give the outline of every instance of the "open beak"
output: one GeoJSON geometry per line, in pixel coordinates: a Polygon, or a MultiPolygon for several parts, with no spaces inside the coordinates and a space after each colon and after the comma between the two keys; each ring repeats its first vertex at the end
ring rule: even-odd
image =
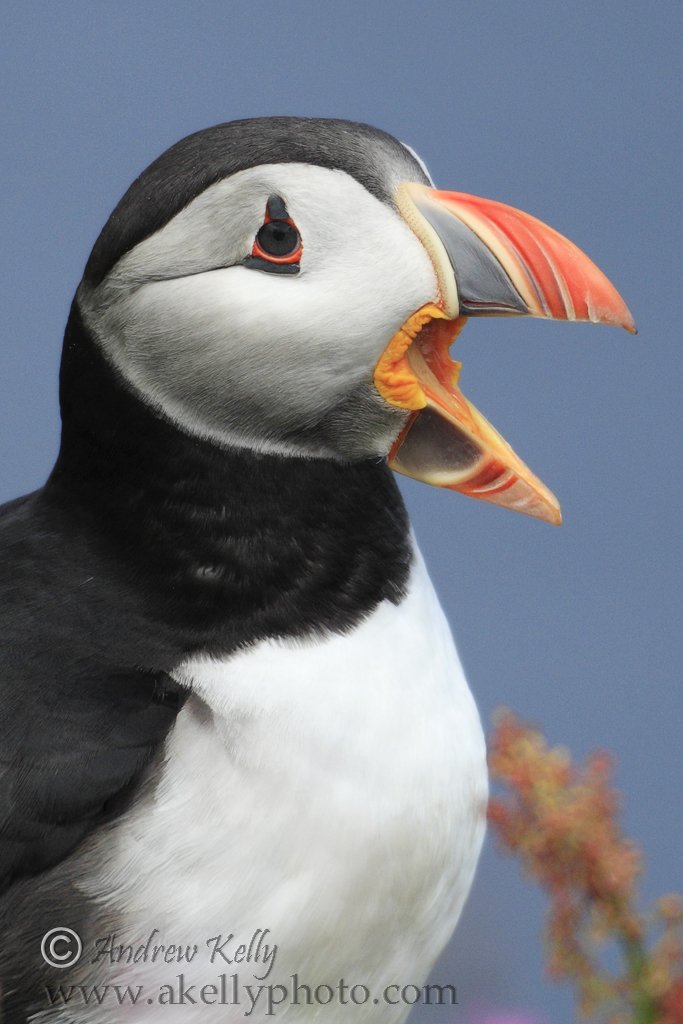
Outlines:
{"type": "Polygon", "coordinates": [[[635,334],[633,318],[617,291],[592,261],[571,242],[534,217],[503,204],[460,193],[438,191],[412,183],[402,183],[397,192],[398,209],[429,253],[437,273],[439,298],[415,312],[395,335],[375,367],[375,386],[386,401],[411,413],[388,456],[391,468],[406,475],[559,524],[562,517],[558,501],[459,390],[460,364],[451,359],[448,351],[469,316],[521,315],[616,324],[635,334]]]}

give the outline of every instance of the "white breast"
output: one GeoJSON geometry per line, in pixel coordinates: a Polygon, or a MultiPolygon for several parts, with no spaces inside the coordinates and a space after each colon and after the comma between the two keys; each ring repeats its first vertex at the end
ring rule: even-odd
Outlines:
{"type": "MultiPolygon", "coordinates": [[[[234,967],[209,961],[208,938],[235,934],[231,949],[264,928],[278,949],[265,984],[289,984],[292,973],[306,984],[364,984],[378,998],[386,985],[422,984],[453,929],[470,886],[483,835],[486,792],[485,748],[479,719],[442,613],[419,554],[411,575],[409,594],[398,607],[386,601],[351,634],[304,642],[267,641],[223,661],[191,660],[178,675],[194,689],[167,743],[165,766],[160,783],[89,850],[107,865],[104,894],[101,873],[90,892],[124,919],[116,940],[139,944],[157,927],[164,942],[200,947],[191,965],[148,963],[89,968],[87,978],[143,985],[152,996],[182,970],[187,982],[214,983],[219,974],[239,972],[241,982],[254,985],[264,968],[253,962],[234,967]]],[[[385,1004],[340,1007],[288,1006],[287,1021],[309,1021],[319,1013],[328,1021],[401,1021],[410,1008],[385,1004]]],[[[236,1007],[138,1005],[131,1019],[142,1022],[241,1020],[249,1004],[236,1007]]],[[[86,1013],[88,1022],[126,1019],[116,1005],[86,1013]]],[[[256,1005],[250,1019],[261,1021],[263,1006],[256,1005]]]]}

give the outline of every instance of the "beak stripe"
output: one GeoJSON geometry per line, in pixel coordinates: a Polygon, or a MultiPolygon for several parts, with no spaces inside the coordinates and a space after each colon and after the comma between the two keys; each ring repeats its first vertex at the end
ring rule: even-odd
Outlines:
{"type": "MultiPolygon", "coordinates": [[[[635,333],[633,318],[618,292],[596,265],[569,240],[533,216],[501,203],[457,192],[442,192],[412,183],[402,183],[396,196],[402,213],[412,205],[441,242],[441,260],[430,236],[428,248],[441,279],[448,276],[444,263],[445,254],[456,278],[460,313],[465,315],[500,314],[521,314],[565,320],[611,323],[635,333]]],[[[442,292],[449,292],[439,280],[442,292]]]]}
{"type": "Polygon", "coordinates": [[[503,492],[511,487],[518,478],[509,470],[506,470],[503,476],[489,484],[479,486],[471,484],[473,490],[479,495],[490,495],[503,492]]]}
{"type": "MultiPolygon", "coordinates": [[[[576,321],[576,313],[573,301],[571,295],[564,278],[559,272],[548,253],[541,242],[537,240],[538,247],[543,255],[554,278],[563,304],[567,321],[576,321]]],[[[546,315],[551,316],[549,309],[546,315]]]]}

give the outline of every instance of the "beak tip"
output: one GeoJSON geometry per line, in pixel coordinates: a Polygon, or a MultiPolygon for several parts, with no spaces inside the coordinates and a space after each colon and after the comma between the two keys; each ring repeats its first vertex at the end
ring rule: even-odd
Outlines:
{"type": "Polygon", "coordinates": [[[624,306],[624,311],[621,317],[617,321],[617,325],[623,327],[630,335],[638,335],[638,329],[634,319],[628,307],[624,306]]]}
{"type": "Polygon", "coordinates": [[[637,327],[633,316],[630,310],[619,293],[610,285],[614,298],[607,316],[605,320],[625,329],[630,334],[635,336],[638,332],[637,327]]]}
{"type": "Polygon", "coordinates": [[[604,279],[608,290],[608,294],[603,302],[593,304],[586,300],[586,310],[589,315],[584,318],[592,323],[620,327],[632,335],[636,335],[638,331],[633,315],[621,296],[606,278],[604,279]]]}
{"type": "Polygon", "coordinates": [[[538,512],[534,513],[536,518],[538,518],[552,526],[559,526],[563,525],[563,516],[559,504],[555,503],[550,504],[546,503],[538,512]]]}

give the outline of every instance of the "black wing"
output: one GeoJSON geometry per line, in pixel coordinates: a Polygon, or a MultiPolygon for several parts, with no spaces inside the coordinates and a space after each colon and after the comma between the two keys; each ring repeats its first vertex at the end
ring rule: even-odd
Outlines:
{"type": "Polygon", "coordinates": [[[154,643],[145,644],[132,609],[100,563],[73,532],[65,532],[34,495],[0,508],[0,892],[18,877],[43,871],[65,858],[94,826],[120,813],[170,729],[185,697],[183,691],[163,670],[143,663],[142,650],[154,649],[154,643]]]}

